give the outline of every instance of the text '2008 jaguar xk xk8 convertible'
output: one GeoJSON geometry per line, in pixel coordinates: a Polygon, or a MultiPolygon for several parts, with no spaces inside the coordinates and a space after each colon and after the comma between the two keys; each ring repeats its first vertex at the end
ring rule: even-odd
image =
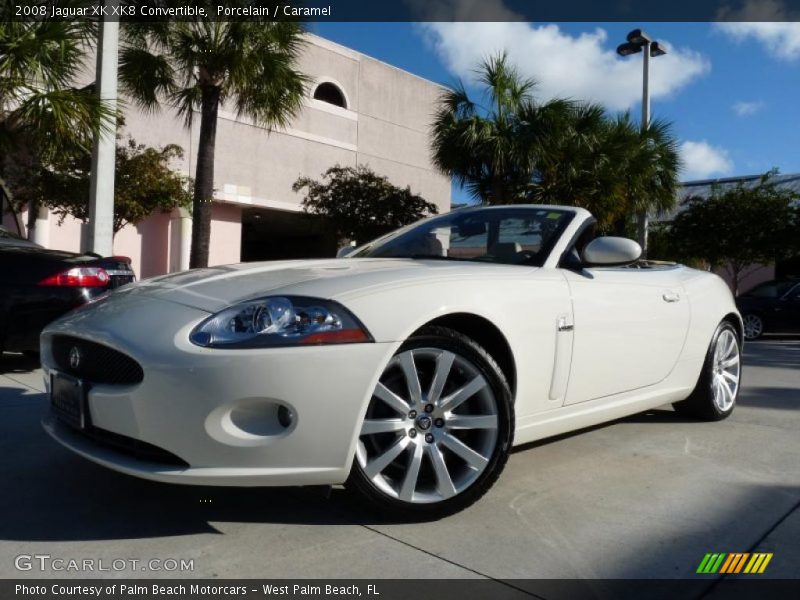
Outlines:
{"type": "Polygon", "coordinates": [[[716,421],[732,412],[739,392],[742,322],[729,289],[718,276],[679,265],[641,262],[639,244],[622,238],[595,237],[593,217],[584,209],[558,206],[468,207],[418,222],[362,246],[345,258],[240,264],[196,270],[151,279],[122,288],[50,325],[41,336],[41,355],[53,409],[43,425],[60,443],[90,460],[128,474],[165,482],[238,486],[346,484],[386,511],[422,519],[451,513],[475,501],[497,480],[512,446],[578,429],[671,403],[681,412],[716,421]]]}

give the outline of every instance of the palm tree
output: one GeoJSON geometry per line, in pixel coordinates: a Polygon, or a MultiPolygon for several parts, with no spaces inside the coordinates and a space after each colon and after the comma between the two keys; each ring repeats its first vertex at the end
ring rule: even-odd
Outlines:
{"type": "Polygon", "coordinates": [[[216,127],[219,107],[226,104],[234,108],[239,116],[245,116],[267,129],[286,125],[300,110],[307,78],[295,69],[295,64],[302,46],[302,29],[297,23],[244,21],[240,22],[199,21],[126,24],[124,31],[125,40],[120,55],[120,81],[123,90],[146,110],[154,110],[163,102],[176,108],[189,127],[197,110],[200,115],[200,129],[193,203],[193,230],[190,261],[191,268],[207,266],[210,240],[211,207],[213,198],[216,127]]]}
{"type": "Polygon", "coordinates": [[[501,204],[518,202],[528,197],[538,159],[547,143],[547,137],[557,134],[560,126],[568,120],[573,103],[563,100],[554,100],[538,105],[533,98],[534,81],[522,77],[504,52],[484,61],[476,71],[479,83],[486,89],[487,105],[483,106],[471,99],[460,83],[443,94],[433,122],[432,152],[435,164],[444,173],[452,177],[475,197],[486,203],[501,204]]]}
{"type": "Polygon", "coordinates": [[[544,152],[536,178],[534,197],[543,202],[555,204],[565,203],[584,207],[591,211],[598,220],[601,229],[625,236],[630,218],[641,210],[659,213],[675,207],[680,163],[676,141],[671,131],[671,125],[664,121],[654,121],[648,130],[642,131],[627,113],[609,119],[601,107],[593,105],[576,106],[572,121],[564,129],[561,136],[550,136],[551,147],[544,152]]]}
{"type": "Polygon", "coordinates": [[[617,199],[619,184],[616,171],[617,142],[611,131],[605,110],[597,104],[574,104],[566,119],[559,123],[559,132],[546,138],[536,169],[531,197],[538,202],[549,204],[565,204],[583,207],[591,211],[602,225],[617,208],[617,199]]]}
{"type": "Polygon", "coordinates": [[[537,201],[542,203],[581,206],[591,211],[605,230],[615,229],[622,234],[630,217],[642,208],[654,213],[674,207],[680,164],[676,142],[669,123],[655,120],[645,132],[625,114],[612,119],[600,105],[559,99],[537,104],[533,97],[535,82],[522,77],[509,62],[506,54],[502,53],[483,62],[476,72],[489,100],[485,107],[473,102],[461,85],[450,89],[443,96],[434,120],[432,149],[436,165],[481,201],[494,204],[537,201]]]}
{"type": "Polygon", "coordinates": [[[674,208],[676,204],[679,181],[678,174],[682,166],[677,141],[672,131],[672,124],[663,120],[651,121],[648,128],[644,130],[626,114],[617,118],[615,125],[622,132],[621,136],[628,139],[622,151],[624,157],[620,161],[620,177],[624,184],[624,190],[621,202],[624,206],[623,217],[618,220],[616,230],[620,235],[624,231],[622,227],[628,216],[642,212],[653,213],[663,213],[674,208]]]}
{"type": "MultiPolygon", "coordinates": [[[[12,172],[22,172],[64,157],[79,155],[90,151],[95,134],[111,125],[111,112],[95,93],[93,85],[78,88],[73,85],[84,65],[85,44],[95,38],[92,22],[44,21],[21,22],[14,19],[11,3],[3,2],[0,11],[0,177],[8,176],[12,172]]],[[[38,206],[29,206],[29,236],[32,232],[38,206]]]]}

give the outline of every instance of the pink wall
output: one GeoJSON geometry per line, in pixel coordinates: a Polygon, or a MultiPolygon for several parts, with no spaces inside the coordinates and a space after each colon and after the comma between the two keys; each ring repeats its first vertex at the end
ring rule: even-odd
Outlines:
{"type": "MultiPolygon", "coordinates": [[[[760,283],[771,280],[775,278],[775,269],[774,265],[752,265],[746,269],[747,275],[740,280],[739,289],[739,294],[747,291],[751,288],[760,283]]],[[[732,282],[732,278],[728,269],[723,267],[715,270],[715,273],[724,279],[733,290],[732,282]]]]}
{"type": "Polygon", "coordinates": [[[170,218],[169,214],[158,211],[134,227],[127,225],[115,235],[114,242],[114,254],[130,257],[138,279],[142,279],[167,273],[169,269],[169,260],[170,218]]]}
{"type": "Polygon", "coordinates": [[[240,206],[231,204],[215,203],[212,210],[211,238],[209,260],[209,266],[236,263],[241,261],[241,222],[242,210],[240,206]]]}
{"type": "MultiPolygon", "coordinates": [[[[170,255],[180,251],[180,239],[179,220],[172,220],[170,214],[158,211],[134,227],[128,224],[115,235],[113,249],[114,254],[131,257],[132,266],[139,280],[170,272],[170,255]]],[[[229,204],[215,203],[212,209],[211,242],[209,265],[230,264],[240,262],[241,240],[241,207],[229,204]]],[[[47,246],[51,248],[79,252],[82,247],[82,236],[86,235],[85,227],[80,221],[68,216],[59,227],[57,215],[50,214],[48,219],[49,235],[47,246]]]]}
{"type": "Polygon", "coordinates": [[[85,235],[84,227],[82,222],[70,216],[66,217],[60,227],[58,224],[59,220],[58,216],[54,214],[50,214],[48,218],[49,232],[48,247],[54,249],[65,250],[75,252],[80,252],[82,247],[82,236],[85,235]]]}

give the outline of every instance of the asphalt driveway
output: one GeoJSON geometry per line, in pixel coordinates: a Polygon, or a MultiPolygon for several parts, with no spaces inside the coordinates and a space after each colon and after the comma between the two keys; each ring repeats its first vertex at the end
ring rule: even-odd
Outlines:
{"type": "Polygon", "coordinates": [[[774,552],[766,577],[800,577],[800,340],[766,340],[746,345],[743,390],[735,415],[723,423],[699,423],[679,418],[669,407],[516,450],[498,484],[482,501],[460,514],[435,523],[407,524],[384,522],[358,508],[344,490],[298,489],[232,489],[183,487],[142,481],[102,469],[60,448],[40,429],[39,420],[48,407],[39,370],[21,357],[5,354],[0,364],[0,577],[80,577],[104,575],[15,569],[15,556],[42,554],[69,559],[193,559],[193,572],[139,572],[140,566],[111,574],[115,576],[175,577],[456,578],[663,578],[692,577],[705,552],[774,552]]]}

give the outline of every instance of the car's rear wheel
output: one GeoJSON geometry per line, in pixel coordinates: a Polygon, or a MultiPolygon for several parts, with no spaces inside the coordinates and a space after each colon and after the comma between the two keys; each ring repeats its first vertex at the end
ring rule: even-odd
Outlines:
{"type": "Polygon", "coordinates": [[[755,340],[762,336],[764,332],[764,324],[762,319],[758,315],[752,314],[745,314],[743,317],[743,327],[745,340],[755,340]]]}
{"type": "Polygon", "coordinates": [[[708,350],[701,374],[696,387],[692,393],[686,400],[673,404],[677,412],[710,421],[722,420],[732,414],[740,390],[741,372],[741,349],[737,332],[731,323],[723,321],[715,332],[708,350]]]}
{"type": "Polygon", "coordinates": [[[448,328],[430,327],[403,344],[382,373],[370,401],[358,440],[355,460],[348,485],[362,494],[371,504],[394,516],[410,518],[435,518],[461,510],[481,497],[496,480],[505,465],[513,436],[513,414],[509,386],[501,370],[489,354],[470,338],[448,328]]]}

